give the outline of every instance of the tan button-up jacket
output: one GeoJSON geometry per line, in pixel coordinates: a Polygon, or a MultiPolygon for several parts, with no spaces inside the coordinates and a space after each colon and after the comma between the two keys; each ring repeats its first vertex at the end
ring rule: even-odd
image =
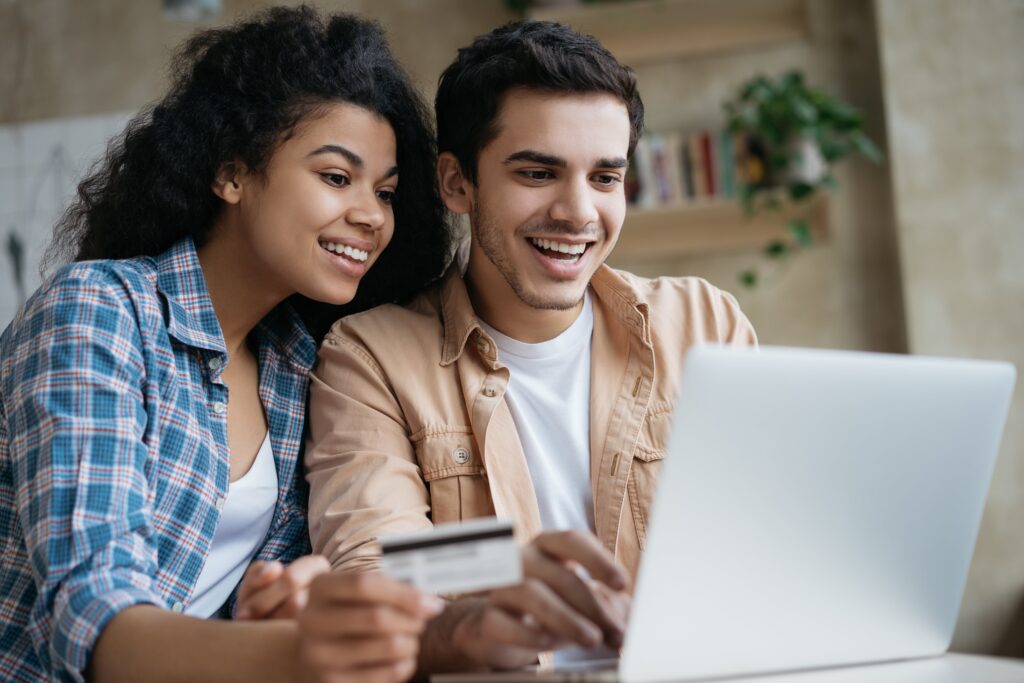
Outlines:
{"type": "MultiPolygon", "coordinates": [[[[379,535],[494,514],[514,521],[518,538],[525,543],[541,531],[538,507],[527,464],[505,396],[510,373],[496,358],[496,346],[480,327],[459,272],[453,269],[441,285],[423,294],[406,307],[385,306],[339,320],[325,339],[311,383],[310,440],[305,455],[310,488],[309,519],[313,549],[327,556],[335,570],[361,570],[375,567],[379,535]]],[[[755,333],[732,296],[697,278],[645,279],[603,266],[592,279],[594,322],[592,346],[590,467],[597,538],[635,575],[644,544],[649,512],[665,448],[685,350],[697,342],[756,345],[755,333]]]]}

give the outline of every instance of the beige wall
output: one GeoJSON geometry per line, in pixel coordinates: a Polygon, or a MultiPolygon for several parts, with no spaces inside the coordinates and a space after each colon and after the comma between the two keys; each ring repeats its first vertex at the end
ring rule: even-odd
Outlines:
{"type": "MultiPolygon", "coordinates": [[[[1024,3],[1019,0],[876,0],[893,180],[910,349],[913,353],[1007,359],[1024,371],[1024,52],[1024,3]]],[[[1020,607],[1024,592],[1024,394],[1019,382],[977,548],[954,645],[959,650],[1024,654],[1020,607]]]]}
{"type": "MultiPolygon", "coordinates": [[[[225,22],[264,6],[300,4],[292,0],[273,2],[250,0],[223,0],[224,12],[216,21],[198,25],[164,20],[159,0],[11,0],[0,4],[0,123],[133,110],[161,97],[165,87],[165,71],[170,51],[196,28],[225,22]]],[[[426,96],[432,96],[439,73],[454,57],[456,49],[477,35],[512,18],[500,0],[321,0],[311,3],[330,11],[352,11],[381,20],[387,29],[396,55],[406,66],[426,96]]]]}

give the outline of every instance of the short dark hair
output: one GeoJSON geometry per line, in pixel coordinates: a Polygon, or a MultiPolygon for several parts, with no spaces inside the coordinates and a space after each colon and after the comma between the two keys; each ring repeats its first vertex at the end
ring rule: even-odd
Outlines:
{"type": "Polygon", "coordinates": [[[497,116],[504,96],[510,89],[519,88],[572,93],[607,93],[620,99],[627,108],[631,128],[628,152],[632,154],[643,128],[644,109],[633,69],[623,65],[593,36],[584,35],[556,22],[523,20],[512,22],[478,38],[468,47],[460,49],[457,58],[442,74],[435,102],[439,152],[450,152],[456,157],[463,172],[471,182],[476,183],[478,157],[482,149],[498,135],[497,116]]]}
{"type": "Polygon", "coordinates": [[[106,156],[78,186],[78,196],[56,227],[47,260],[117,258],[157,255],[188,235],[200,246],[207,240],[222,202],[211,190],[217,171],[224,163],[239,160],[254,172],[263,173],[276,149],[305,118],[318,116],[325,105],[341,102],[357,105],[386,119],[395,134],[401,183],[392,203],[396,230],[390,243],[361,282],[355,300],[342,307],[293,296],[293,301],[316,336],[341,315],[381,303],[405,300],[441,277],[450,255],[452,238],[438,190],[435,170],[436,148],[427,108],[387,45],[383,29],[377,23],[344,13],[326,17],[308,6],[270,9],[228,27],[202,31],[187,41],[177,52],[171,66],[171,88],[164,98],[132,119],[124,132],[110,143],[106,156]]]}

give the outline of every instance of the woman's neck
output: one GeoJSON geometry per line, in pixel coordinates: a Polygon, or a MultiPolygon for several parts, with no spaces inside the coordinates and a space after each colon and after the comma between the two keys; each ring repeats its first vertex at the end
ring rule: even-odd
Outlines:
{"type": "Polygon", "coordinates": [[[220,223],[211,230],[211,238],[197,252],[215,313],[221,328],[229,358],[233,356],[246,342],[247,337],[259,322],[277,305],[287,297],[288,293],[274,287],[272,278],[268,277],[251,253],[245,240],[240,238],[241,233],[232,226],[220,223]]]}

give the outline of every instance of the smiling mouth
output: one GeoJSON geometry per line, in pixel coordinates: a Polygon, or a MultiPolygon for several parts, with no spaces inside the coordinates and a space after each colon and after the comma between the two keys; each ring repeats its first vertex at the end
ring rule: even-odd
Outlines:
{"type": "Polygon", "coordinates": [[[580,260],[586,251],[594,243],[571,243],[530,237],[528,240],[532,247],[545,256],[554,259],[573,263],[580,260]]]}
{"type": "Polygon", "coordinates": [[[355,249],[349,246],[330,242],[324,242],[319,242],[321,248],[333,254],[343,257],[356,263],[363,264],[367,262],[369,256],[369,252],[355,249]]]}

